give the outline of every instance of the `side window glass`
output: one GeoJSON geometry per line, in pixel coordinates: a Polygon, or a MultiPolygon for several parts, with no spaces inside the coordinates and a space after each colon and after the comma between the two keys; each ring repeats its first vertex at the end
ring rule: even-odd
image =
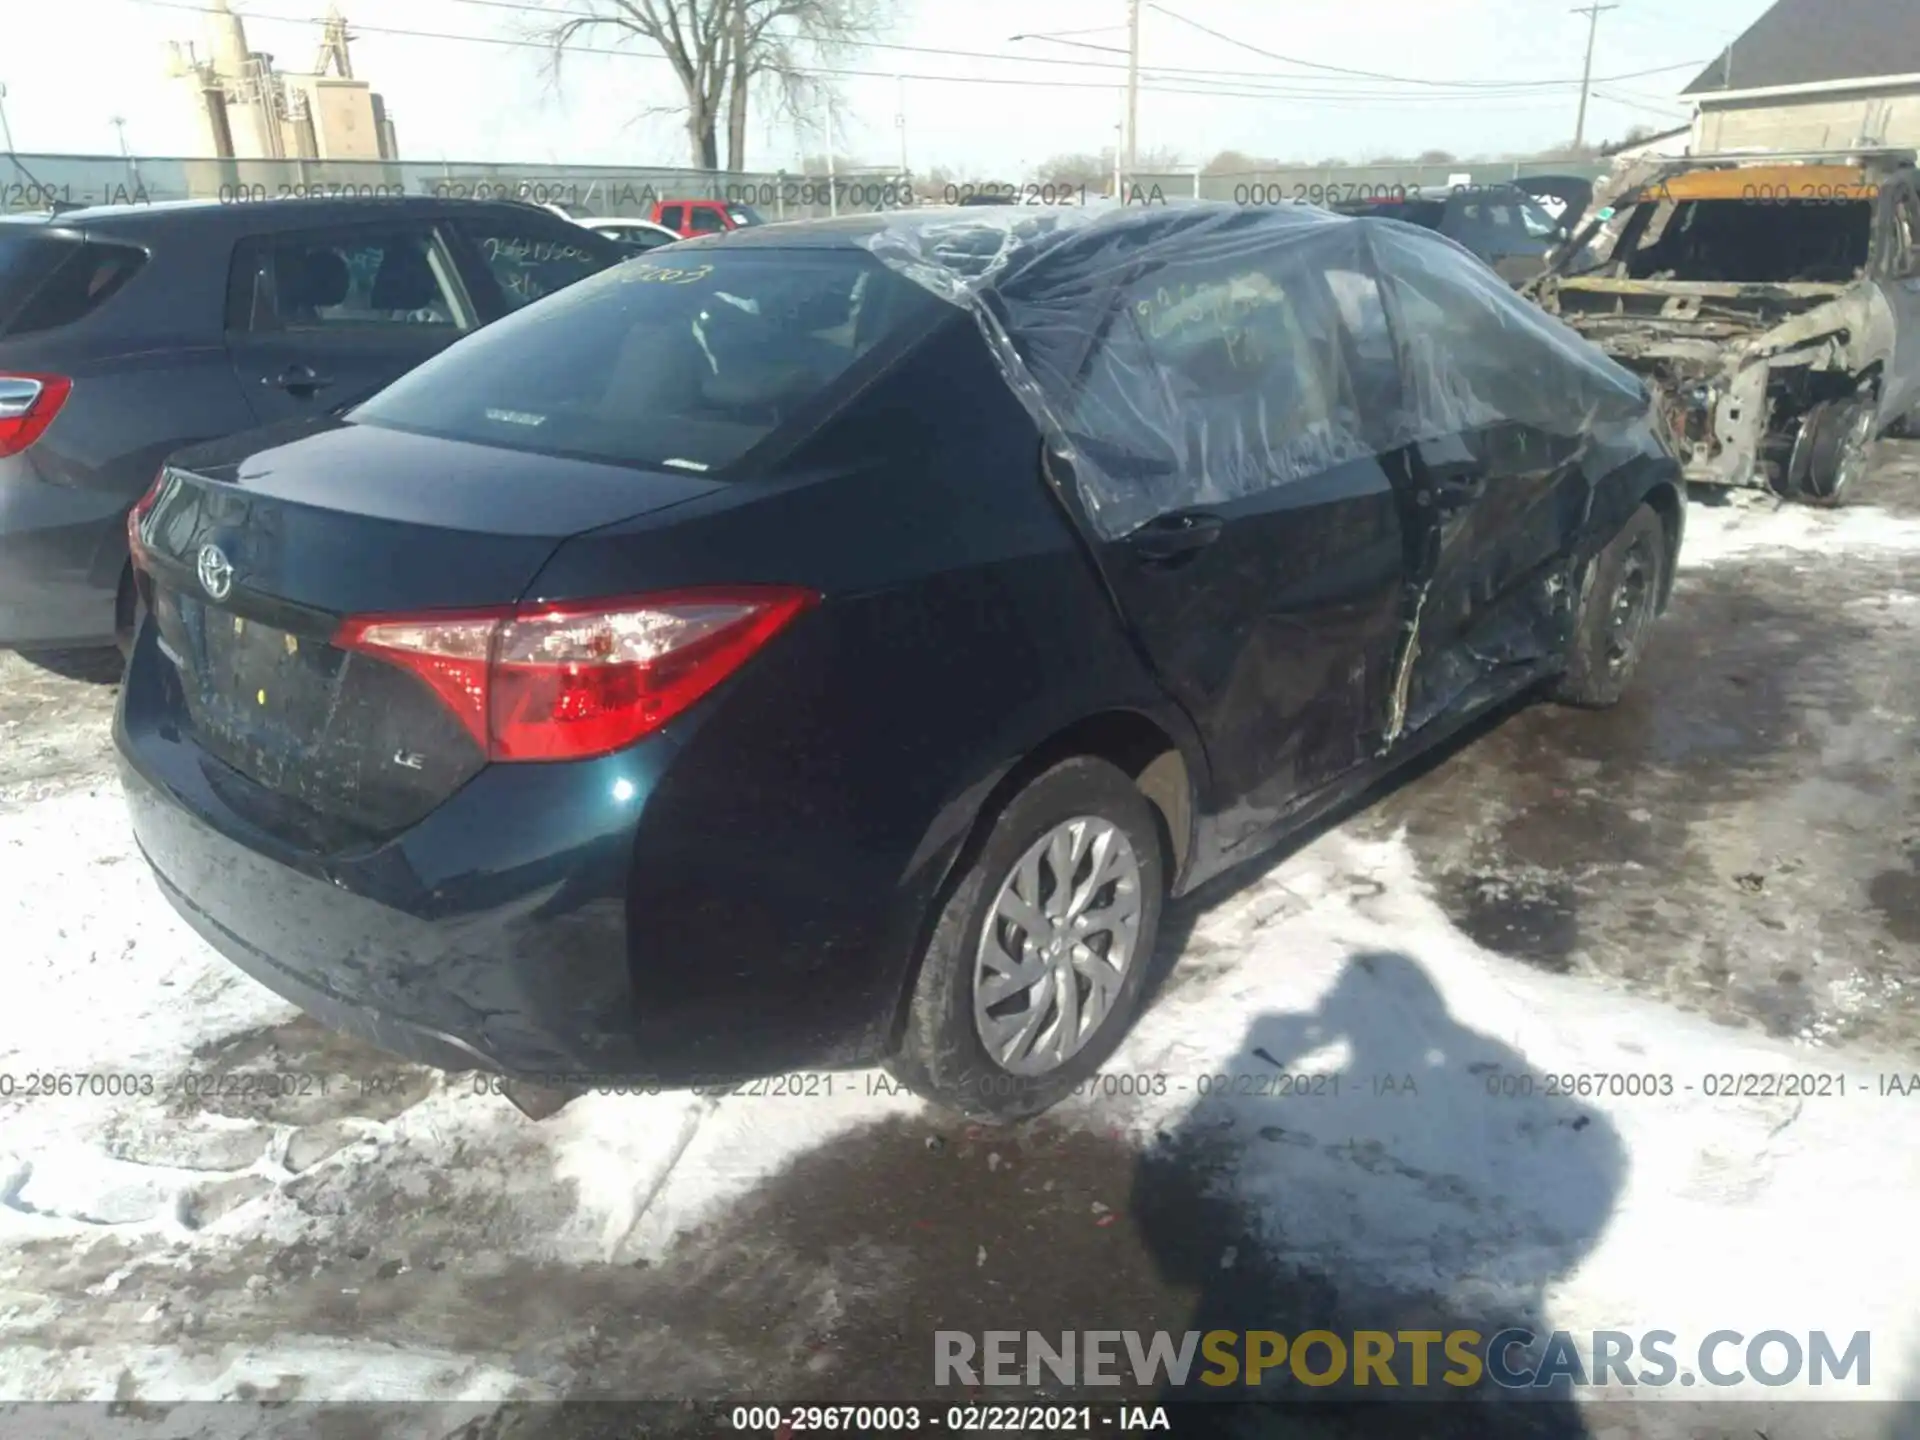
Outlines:
{"type": "Polygon", "coordinates": [[[460,221],[462,230],[474,244],[501,290],[508,308],[516,309],[607,267],[598,245],[590,248],[541,229],[525,228],[488,221],[482,222],[460,221]]]}
{"type": "Polygon", "coordinates": [[[685,228],[683,218],[683,207],[676,205],[671,205],[662,208],[658,222],[667,228],[679,231],[685,228]]]}
{"type": "Polygon", "coordinates": [[[1397,446],[1395,420],[1403,406],[1399,361],[1378,278],[1356,266],[1328,269],[1325,279],[1338,316],[1344,347],[1346,368],[1359,424],[1377,454],[1397,446]]]}
{"type": "Polygon", "coordinates": [[[690,227],[695,234],[718,233],[726,228],[719,210],[712,207],[692,207],[690,217],[690,227]]]}
{"type": "Polygon", "coordinates": [[[1341,354],[1343,340],[1331,299],[1311,289],[1312,276],[1285,274],[1261,255],[1219,264],[1169,267],[1131,288],[1078,386],[1071,425],[1092,466],[1081,478],[1099,528],[1114,537],[1173,510],[1242,499],[1310,475],[1365,451],[1353,433],[1355,404],[1341,354]]]}
{"type": "Polygon", "coordinates": [[[1576,337],[1513,292],[1490,271],[1454,254],[1418,248],[1383,235],[1375,237],[1400,345],[1403,399],[1394,421],[1401,443],[1435,439],[1512,422],[1556,437],[1580,437],[1602,422],[1637,420],[1646,412],[1647,392],[1641,380],[1576,337]]]}
{"type": "Polygon", "coordinates": [[[457,297],[452,260],[429,229],[392,231],[313,232],[252,238],[238,247],[229,284],[229,329],[259,331],[405,326],[471,328],[457,297]]]}

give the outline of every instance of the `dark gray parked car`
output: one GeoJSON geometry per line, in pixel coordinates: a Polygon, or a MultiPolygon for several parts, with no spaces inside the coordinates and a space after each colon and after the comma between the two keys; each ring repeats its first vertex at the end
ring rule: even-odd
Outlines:
{"type": "Polygon", "coordinates": [[[1342,214],[1394,219],[1436,231],[1456,241],[1491,266],[1504,279],[1516,287],[1545,271],[1551,254],[1566,235],[1566,229],[1529,192],[1512,185],[1460,186],[1451,190],[1411,191],[1405,197],[1347,202],[1332,207],[1342,214]]]}
{"type": "Polygon", "coordinates": [[[327,412],[360,401],[468,331],[626,257],[622,246],[534,207],[515,203],[398,197],[301,199],[245,204],[196,201],[87,209],[0,226],[0,647],[24,650],[110,643],[129,632],[134,611],[124,519],[169,452],[261,424],[327,412]]]}

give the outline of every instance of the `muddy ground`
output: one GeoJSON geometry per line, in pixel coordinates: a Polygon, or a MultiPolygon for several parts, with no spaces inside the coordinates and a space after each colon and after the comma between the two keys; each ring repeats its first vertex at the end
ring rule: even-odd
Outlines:
{"type": "MultiPolygon", "coordinates": [[[[407,1163],[411,1133],[378,1129],[449,1100],[458,1086],[283,1016],[212,1042],[190,1062],[206,1068],[266,1065],[351,1078],[328,1097],[240,1101],[176,1115],[185,1130],[218,1122],[226,1151],[188,1170],[165,1234],[149,1213],[17,1237],[0,1268],[0,1344],[45,1357],[9,1387],[15,1400],[102,1394],[102,1380],[157,1425],[181,1397],[368,1398],[335,1355],[380,1347],[405,1362],[384,1394],[457,1398],[490,1435],[634,1433],[604,1413],[497,1410],[511,1396],[624,1399],[772,1394],[787,1400],[926,1396],[928,1338],[934,1330],[1395,1326],[1538,1320],[1554,1271],[1469,1314],[1440,1291],[1376,1286],[1335,1259],[1319,1267],[1262,1240],[1272,1232],[1219,1179],[1244,1148],[1301,1143],[1285,1125],[1215,1136],[1204,1108],[1147,1132],[1084,1110],[1009,1132],[983,1131],[904,1103],[849,1121],[750,1183],[658,1250],[592,1262],[544,1257],[529,1239],[579,1206],[577,1182],[546,1172],[536,1127],[498,1103],[428,1164],[407,1163]],[[239,1222],[269,1190],[303,1214],[338,1220],[306,1238],[239,1222]],[[481,1156],[522,1182],[495,1197],[460,1183],[462,1162],[481,1156]],[[357,1164],[331,1164],[376,1130],[384,1138],[357,1164]],[[281,1369],[236,1364],[282,1342],[281,1369]]],[[[1593,992],[1647,999],[1736,1033],[1920,1066],[1920,589],[1920,544],[1757,548],[1686,569],[1631,696],[1605,714],[1529,705],[1497,718],[1336,827],[1342,845],[1404,845],[1444,918],[1481,950],[1593,992]]],[[[90,790],[110,797],[111,663],[66,656],[57,672],[0,656],[0,811],[21,812],[90,790]]],[[[1236,965],[1250,935],[1274,933],[1309,907],[1280,855],[1173,907],[1163,939],[1162,1006],[1236,965]]],[[[1640,1434],[1633,1415],[1545,1404],[1450,1415],[1325,1414],[1266,1434],[1640,1434]]],[[[1890,445],[1857,502],[1900,522],[1920,516],[1920,445],[1890,445]]],[[[1807,1411],[1767,1423],[1767,1435],[1910,1434],[1912,1416],[1858,1408],[1839,1420],[1807,1411]]],[[[16,1165],[7,1200],[33,1194],[16,1165]]]]}

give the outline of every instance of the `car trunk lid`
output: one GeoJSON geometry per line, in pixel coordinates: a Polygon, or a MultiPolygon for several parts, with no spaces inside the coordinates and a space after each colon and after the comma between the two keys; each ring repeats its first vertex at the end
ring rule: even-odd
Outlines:
{"type": "Polygon", "coordinates": [[[393,833],[423,817],[487,762],[481,749],[425,681],[373,655],[345,650],[333,642],[347,616],[469,611],[514,603],[556,547],[570,536],[696,498],[715,486],[698,477],[527,455],[461,442],[329,421],[300,427],[288,443],[227,444],[189,453],[166,470],[141,524],[142,569],[148,574],[158,644],[177,681],[167,707],[169,724],[222,765],[226,800],[270,830],[301,829],[310,843],[332,847],[393,833]]]}

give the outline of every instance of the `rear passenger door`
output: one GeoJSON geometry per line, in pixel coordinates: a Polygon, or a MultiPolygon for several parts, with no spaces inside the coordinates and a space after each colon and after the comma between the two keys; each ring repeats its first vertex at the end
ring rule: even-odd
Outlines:
{"type": "Polygon", "coordinates": [[[1164,685],[1194,719],[1208,747],[1225,845],[1249,841],[1362,759],[1383,714],[1400,587],[1400,542],[1392,489],[1381,466],[1360,440],[1335,304],[1320,275],[1297,275],[1256,251],[1236,258],[1169,265],[1133,285],[1084,373],[1070,426],[1087,464],[1079,479],[1109,581],[1164,685]]]}
{"type": "Polygon", "coordinates": [[[1523,651],[1545,641],[1530,625],[1538,618],[1532,601],[1543,578],[1568,556],[1584,518],[1587,487],[1579,468],[1586,441],[1513,417],[1549,414],[1566,383],[1552,368],[1557,362],[1536,337],[1513,327],[1510,312],[1481,289],[1498,283],[1456,260],[1451,268],[1405,263],[1392,266],[1385,284],[1401,348],[1407,414],[1417,436],[1406,450],[1409,463],[1402,503],[1409,584],[1418,591],[1417,640],[1406,675],[1405,729],[1413,730],[1486,676],[1489,666],[1527,658],[1523,651]]]}
{"type": "Polygon", "coordinates": [[[227,313],[227,347],[243,392],[261,423],[325,413],[341,405],[358,403],[477,326],[480,321],[445,239],[432,223],[391,223],[279,233],[246,238],[237,246],[230,274],[227,313]]]}

